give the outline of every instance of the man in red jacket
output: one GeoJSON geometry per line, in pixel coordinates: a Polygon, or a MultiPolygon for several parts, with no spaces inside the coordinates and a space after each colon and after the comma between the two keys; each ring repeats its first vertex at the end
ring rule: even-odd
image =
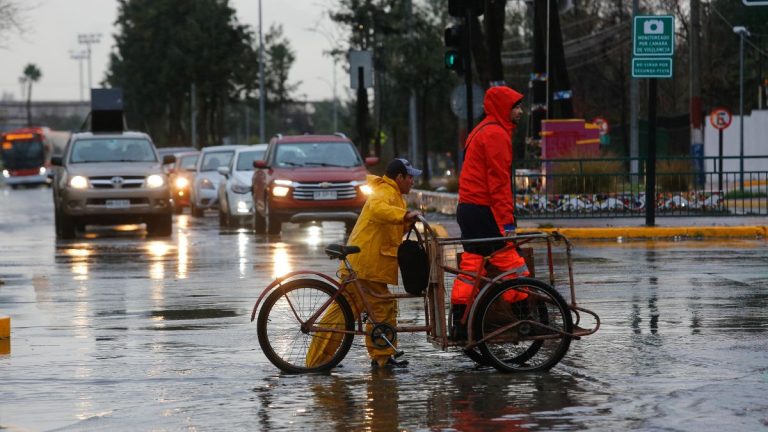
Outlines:
{"type": "MultiPolygon", "coordinates": [[[[484,99],[484,109],[486,116],[472,131],[466,140],[464,164],[459,179],[459,203],[457,209],[457,219],[463,239],[475,239],[499,237],[503,235],[514,235],[515,229],[514,204],[512,193],[512,137],[523,112],[521,104],[523,95],[505,85],[488,89],[484,99]]],[[[483,258],[492,254],[489,262],[495,272],[515,271],[519,275],[528,275],[528,270],[514,243],[499,243],[465,244],[460,266],[461,270],[484,275],[490,268],[482,268],[483,258]]],[[[462,275],[456,279],[451,296],[453,325],[452,334],[455,339],[466,339],[465,311],[471,299],[475,280],[462,275]]],[[[511,302],[523,299],[521,293],[509,292],[505,299],[511,302]],[[521,298],[511,298],[518,294],[521,298]]]]}

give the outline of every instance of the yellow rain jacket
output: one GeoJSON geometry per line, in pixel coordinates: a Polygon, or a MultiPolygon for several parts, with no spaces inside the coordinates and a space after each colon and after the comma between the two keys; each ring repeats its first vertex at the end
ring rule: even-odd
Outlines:
{"type": "MultiPolygon", "coordinates": [[[[373,193],[367,200],[347,243],[361,248],[361,253],[349,255],[348,259],[358,275],[358,281],[370,291],[378,295],[388,295],[387,284],[397,285],[398,279],[397,251],[407,227],[404,222],[406,211],[406,204],[395,181],[389,178],[369,175],[366,180],[373,189],[373,193]]],[[[312,367],[333,356],[341,343],[342,333],[321,332],[314,335],[307,354],[306,365],[312,367]]],[[[395,300],[368,296],[366,297],[377,320],[396,326],[397,304],[395,300]]],[[[344,317],[337,304],[333,303],[326,311],[318,324],[322,327],[334,327],[343,328],[344,317]]],[[[366,336],[366,346],[370,357],[380,364],[395,352],[390,348],[379,348],[374,345],[369,336],[366,336]]],[[[363,302],[358,298],[355,287],[349,287],[345,294],[356,318],[363,309],[363,302]]],[[[366,331],[370,333],[372,326],[370,319],[366,325],[366,331]]],[[[346,275],[346,267],[341,263],[342,277],[346,275]]]]}
{"type": "MultiPolygon", "coordinates": [[[[367,181],[373,190],[372,195],[367,199],[360,216],[349,237],[348,244],[360,247],[361,252],[348,257],[352,267],[356,270],[359,279],[381,282],[393,285],[398,284],[398,273],[397,252],[405,232],[406,226],[403,220],[407,211],[405,202],[395,181],[384,176],[367,175],[367,181]]],[[[343,262],[339,268],[344,269],[343,262]]]]}

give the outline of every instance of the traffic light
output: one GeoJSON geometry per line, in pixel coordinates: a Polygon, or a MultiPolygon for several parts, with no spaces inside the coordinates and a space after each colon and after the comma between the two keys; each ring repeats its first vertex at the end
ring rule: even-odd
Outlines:
{"type": "Polygon", "coordinates": [[[460,76],[464,71],[463,41],[464,39],[464,25],[457,24],[446,28],[444,34],[444,40],[446,48],[444,59],[445,68],[456,72],[460,76]]]}

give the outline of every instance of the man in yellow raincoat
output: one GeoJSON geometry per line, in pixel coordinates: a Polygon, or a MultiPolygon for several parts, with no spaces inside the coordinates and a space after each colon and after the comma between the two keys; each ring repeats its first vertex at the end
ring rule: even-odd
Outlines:
{"type": "MultiPolygon", "coordinates": [[[[406,159],[395,159],[388,164],[384,177],[369,175],[367,181],[374,191],[368,198],[354,228],[349,236],[348,245],[360,246],[361,252],[347,256],[358,277],[358,281],[369,292],[380,296],[390,294],[386,284],[396,285],[398,281],[397,251],[406,230],[419,216],[419,211],[408,211],[402,195],[408,193],[413,185],[414,177],[421,174],[421,170],[415,169],[406,159]]],[[[343,335],[335,333],[315,336],[310,345],[306,359],[307,366],[312,366],[333,355],[341,341],[343,335]]],[[[370,295],[365,296],[377,321],[396,326],[397,303],[395,299],[385,299],[370,295]]],[[[395,352],[391,347],[379,348],[372,343],[370,336],[366,336],[366,345],[373,366],[381,367],[390,366],[405,366],[407,361],[396,361],[392,356],[395,352]]],[[[319,325],[326,325],[343,322],[343,315],[334,302],[321,319],[319,325]]],[[[358,298],[356,290],[352,287],[344,293],[357,317],[363,309],[362,300],[358,298]]],[[[342,262],[340,268],[342,277],[346,277],[346,270],[342,262]]],[[[370,317],[365,330],[370,333],[372,326],[370,317]]]]}

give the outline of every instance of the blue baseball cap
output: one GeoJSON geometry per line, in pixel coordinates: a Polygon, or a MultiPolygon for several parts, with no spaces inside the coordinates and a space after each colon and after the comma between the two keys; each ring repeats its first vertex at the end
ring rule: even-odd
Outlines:
{"type": "Polygon", "coordinates": [[[385,172],[386,176],[393,179],[399,174],[415,176],[418,176],[422,174],[422,170],[419,170],[413,167],[408,160],[401,158],[394,158],[388,165],[385,172]]]}

